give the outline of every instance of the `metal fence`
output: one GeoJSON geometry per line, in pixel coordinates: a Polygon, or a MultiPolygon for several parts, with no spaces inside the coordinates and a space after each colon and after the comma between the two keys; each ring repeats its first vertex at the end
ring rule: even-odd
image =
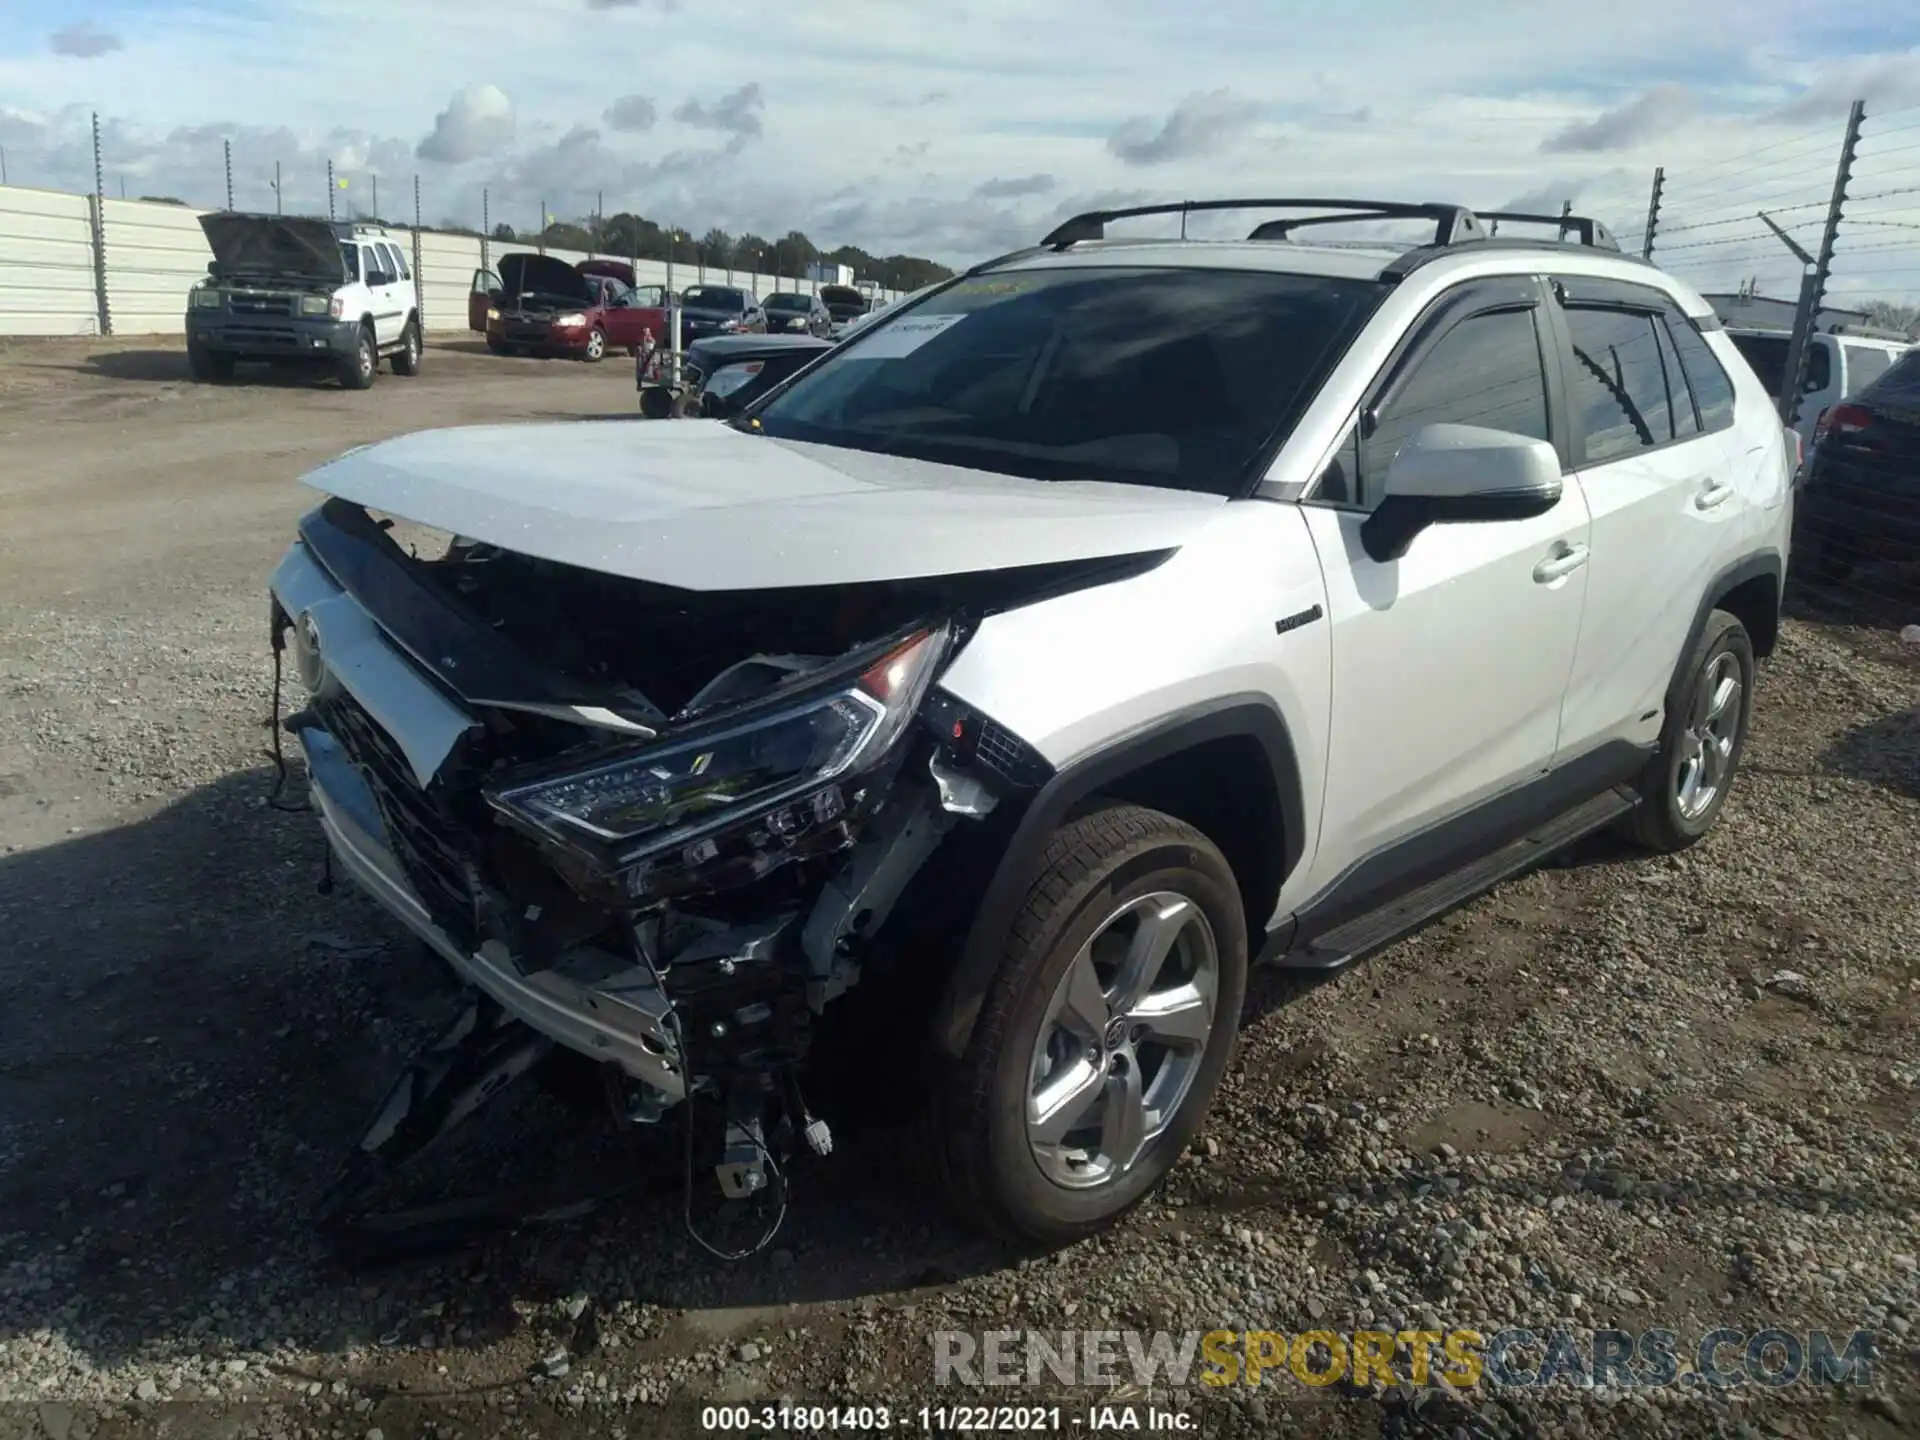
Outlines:
{"type": "MultiPolygon", "coordinates": [[[[1920,104],[1881,108],[1864,101],[1854,103],[1843,122],[1812,125],[1789,137],[1682,174],[1655,173],[1644,223],[1622,241],[1708,294],[1763,378],[1776,389],[1783,423],[1799,431],[1809,451],[1833,407],[1863,388],[1920,334],[1920,104]]],[[[1912,576],[1883,561],[1886,524],[1841,522],[1821,506],[1818,537],[1803,534],[1796,546],[1795,591],[1799,603],[1813,610],[1899,621],[1919,618],[1912,576]]],[[[1802,519],[1816,514],[1817,500],[1803,499],[1802,519]]]]}
{"type": "MultiPolygon", "coordinates": [[[[108,169],[98,116],[93,121],[93,191],[83,194],[0,183],[0,335],[125,335],[182,333],[188,290],[205,274],[210,255],[197,218],[210,210],[171,199],[132,199],[108,194],[108,169]]],[[[467,326],[467,301],[476,273],[492,269],[503,252],[532,249],[566,259],[609,258],[629,261],[641,282],[675,286],[721,278],[755,293],[819,289],[800,263],[781,271],[763,262],[784,258],[777,247],[749,247],[713,263],[688,232],[669,229],[665,259],[636,258],[630,248],[578,249],[548,243],[558,219],[541,198],[532,205],[482,189],[436,209],[420,178],[351,174],[329,162],[307,182],[276,164],[261,196],[236,195],[232,145],[222,143],[225,207],[327,215],[335,220],[378,220],[406,240],[425,329],[456,332],[467,326]],[[527,230],[530,234],[495,237],[495,225],[527,230]],[[461,209],[472,209],[472,223],[448,223],[461,209]]],[[[590,242],[606,229],[595,216],[571,228],[590,242]]],[[[868,283],[866,293],[892,300],[898,292],[868,283]]]]}

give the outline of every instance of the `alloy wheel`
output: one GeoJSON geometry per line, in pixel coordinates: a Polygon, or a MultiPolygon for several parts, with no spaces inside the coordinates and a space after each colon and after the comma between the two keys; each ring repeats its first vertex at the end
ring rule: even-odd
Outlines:
{"type": "Polygon", "coordinates": [[[1680,737],[1680,758],[1676,778],[1676,802],[1683,817],[1691,822],[1706,813],[1724,789],[1731,771],[1733,754],[1738,738],[1743,690],[1739,660],[1734,654],[1723,651],[1704,667],[1690,704],[1687,726],[1680,737]]]}
{"type": "Polygon", "coordinates": [[[1027,1136],[1034,1159],[1051,1181],[1065,1188],[1084,1189],[1106,1184],[1127,1173],[1174,1118],[1192,1088],[1214,1030],[1220,959],[1214,933],[1199,905],[1181,894],[1163,891],[1130,900],[1109,915],[1075,956],[1056,988],[1034,1046],[1026,1103],[1027,1136]]]}

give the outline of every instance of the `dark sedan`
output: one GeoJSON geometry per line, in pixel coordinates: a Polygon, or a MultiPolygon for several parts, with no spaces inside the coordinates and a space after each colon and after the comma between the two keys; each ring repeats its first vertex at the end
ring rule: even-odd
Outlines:
{"type": "Polygon", "coordinates": [[[734,286],[700,284],[687,288],[682,295],[682,340],[688,344],[698,339],[721,334],[764,333],[766,329],[765,313],[755,298],[746,291],[734,286]]]}
{"type": "Polygon", "coordinates": [[[1843,580],[1859,560],[1871,558],[1904,561],[1920,560],[1920,348],[1909,351],[1869,386],[1829,409],[1819,420],[1814,449],[1796,499],[1794,560],[1803,574],[1818,585],[1843,580]]]}
{"type": "Polygon", "coordinates": [[[804,292],[776,292],[765,299],[764,306],[767,334],[805,333],[824,338],[831,334],[835,322],[827,306],[818,298],[804,292]]]}

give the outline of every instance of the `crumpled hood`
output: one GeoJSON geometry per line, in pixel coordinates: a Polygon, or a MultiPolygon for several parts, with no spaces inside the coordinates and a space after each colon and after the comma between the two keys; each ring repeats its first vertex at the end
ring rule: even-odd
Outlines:
{"type": "Polygon", "coordinates": [[[307,217],[218,212],[201,215],[198,219],[215,261],[225,270],[262,272],[344,284],[348,277],[339,239],[330,223],[307,217]]]}
{"type": "Polygon", "coordinates": [[[1216,517],[1226,503],[1221,497],[1110,482],[1042,482],[922,461],[749,435],[717,423],[635,423],[631,425],[572,423],[485,426],[425,431],[349,452],[304,477],[315,489],[384,513],[556,563],[698,591],[761,589],[908,579],[1163,551],[1183,544],[1216,517]]]}

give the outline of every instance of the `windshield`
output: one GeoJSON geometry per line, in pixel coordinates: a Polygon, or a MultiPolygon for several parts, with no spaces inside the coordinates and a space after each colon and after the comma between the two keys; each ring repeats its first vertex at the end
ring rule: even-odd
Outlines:
{"type": "Polygon", "coordinates": [[[765,308],[783,310],[808,310],[811,305],[810,298],[804,294],[774,293],[765,300],[765,308]]]}
{"type": "Polygon", "coordinates": [[[683,295],[683,304],[687,307],[737,311],[746,309],[745,294],[737,289],[697,285],[688,289],[683,295]]]}
{"type": "Polygon", "coordinates": [[[1385,289],[1375,282],[1217,269],[1077,268],[982,275],[959,283],[861,330],[751,417],[758,431],[772,436],[920,458],[1042,480],[1107,480],[1226,494],[1239,493],[1267,445],[1289,429],[1385,289]]]}
{"type": "Polygon", "coordinates": [[[348,243],[341,243],[340,250],[349,280],[356,280],[360,279],[359,250],[358,244],[348,243]]]}

